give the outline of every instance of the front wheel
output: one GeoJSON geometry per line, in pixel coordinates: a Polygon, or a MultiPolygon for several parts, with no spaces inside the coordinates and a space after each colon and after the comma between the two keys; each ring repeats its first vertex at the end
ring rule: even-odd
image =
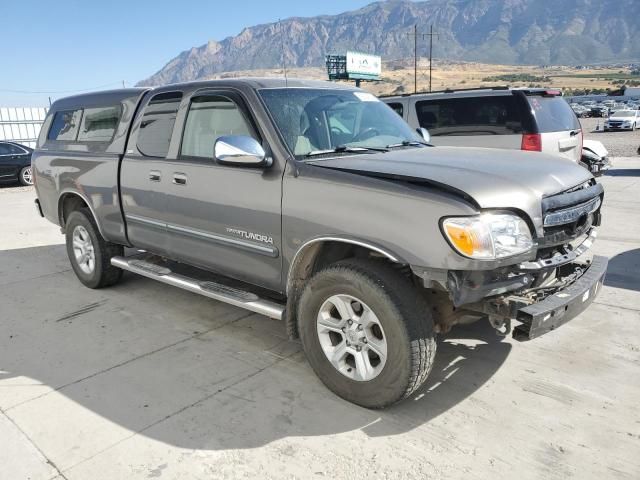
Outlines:
{"type": "Polygon", "coordinates": [[[315,274],[308,282],[300,299],[298,311],[298,323],[301,340],[309,363],[323,383],[340,397],[367,408],[384,408],[410,395],[424,383],[432,367],[436,349],[433,323],[427,303],[409,279],[386,263],[353,259],[336,263],[315,274]]]}
{"type": "Polygon", "coordinates": [[[104,241],[99,231],[92,214],[87,208],[72,212],[69,216],[66,223],[66,244],[68,256],[73,269],[81,283],[90,288],[96,289],[112,285],[118,282],[122,276],[122,270],[111,265],[111,258],[123,255],[123,246],[104,241]]]}
{"type": "Polygon", "coordinates": [[[31,166],[27,166],[23,168],[22,168],[19,174],[19,179],[20,183],[24,186],[28,186],[33,185],[33,181],[32,168],[31,166]]]}

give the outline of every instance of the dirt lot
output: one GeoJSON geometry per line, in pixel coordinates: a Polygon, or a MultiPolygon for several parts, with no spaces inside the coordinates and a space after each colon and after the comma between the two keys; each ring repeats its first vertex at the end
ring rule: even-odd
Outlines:
{"type": "Polygon", "coordinates": [[[34,479],[102,480],[125,479],[300,478],[533,479],[637,479],[640,468],[640,202],[640,158],[615,158],[615,169],[601,180],[605,187],[604,224],[594,250],[610,258],[609,274],[600,296],[586,312],[558,330],[526,344],[499,337],[485,322],[458,329],[440,339],[436,364],[426,387],[408,400],[386,411],[369,411],[345,402],[331,394],[314,376],[296,342],[288,342],[281,323],[130,274],[116,287],[99,291],[83,288],[71,272],[58,229],[35,215],[33,189],[0,187],[0,478],[10,480],[34,479]]]}
{"type": "Polygon", "coordinates": [[[635,156],[639,158],[638,153],[638,148],[640,148],[640,129],[634,132],[628,131],[614,131],[606,132],[602,131],[604,119],[592,118],[585,118],[580,120],[585,134],[585,138],[593,140],[597,140],[602,142],[612,156],[617,157],[626,156],[631,157],[635,156]],[[598,132],[595,128],[599,125],[600,129],[598,132]]]}

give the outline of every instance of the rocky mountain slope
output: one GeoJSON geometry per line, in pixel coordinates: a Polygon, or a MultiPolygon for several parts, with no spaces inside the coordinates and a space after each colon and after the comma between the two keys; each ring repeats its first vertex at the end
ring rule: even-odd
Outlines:
{"type": "MultiPolygon", "coordinates": [[[[284,39],[284,56],[289,67],[322,66],[327,53],[344,53],[347,49],[379,54],[387,60],[411,57],[413,53],[412,27],[417,23],[421,31],[426,31],[431,23],[440,35],[436,40],[434,54],[436,58],[508,64],[574,64],[640,60],[640,0],[429,0],[424,2],[392,1],[373,3],[361,9],[336,15],[286,19],[281,22],[248,27],[235,36],[216,41],[182,52],[154,75],[139,84],[156,85],[202,78],[221,72],[275,67],[282,64],[284,39]]],[[[427,56],[427,41],[421,40],[419,54],[427,56]]]]}

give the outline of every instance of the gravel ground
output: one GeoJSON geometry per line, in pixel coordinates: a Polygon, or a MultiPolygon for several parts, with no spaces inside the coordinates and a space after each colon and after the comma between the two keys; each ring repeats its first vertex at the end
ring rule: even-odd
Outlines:
{"type": "Polygon", "coordinates": [[[632,157],[638,155],[638,149],[640,146],[640,130],[636,130],[635,132],[627,131],[608,132],[596,131],[596,126],[599,124],[602,130],[604,119],[600,118],[582,118],[581,122],[586,139],[601,141],[607,149],[612,157],[632,157]]]}

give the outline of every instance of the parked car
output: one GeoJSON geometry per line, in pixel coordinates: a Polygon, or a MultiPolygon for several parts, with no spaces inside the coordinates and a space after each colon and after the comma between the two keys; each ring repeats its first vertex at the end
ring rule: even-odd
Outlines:
{"type": "Polygon", "coordinates": [[[383,103],[371,94],[344,84],[288,79],[232,79],[179,84],[153,89],[127,89],[70,97],[54,102],[45,120],[33,159],[38,207],[44,217],[63,228],[70,264],[81,283],[93,289],[116,284],[125,270],[283,321],[289,335],[300,338],[309,363],[328,388],[349,401],[371,408],[384,407],[410,395],[424,383],[434,363],[437,335],[457,324],[485,318],[503,335],[512,330],[517,340],[534,338],[559,327],[584,310],[600,292],[608,261],[589,252],[601,220],[602,187],[589,172],[570,161],[542,154],[494,149],[432,148],[383,103]],[[126,254],[124,246],[145,250],[126,254]]]}
{"type": "Polygon", "coordinates": [[[615,130],[627,130],[634,131],[640,127],[640,111],[636,110],[620,110],[613,113],[604,123],[604,131],[615,130]]]}
{"type": "Polygon", "coordinates": [[[600,104],[601,105],[596,105],[591,107],[590,114],[591,117],[595,117],[602,118],[608,117],[610,111],[608,106],[600,104]]]}
{"type": "Polygon", "coordinates": [[[33,183],[31,164],[32,149],[14,142],[4,141],[0,141],[0,182],[4,183],[9,182],[19,182],[23,185],[32,185],[33,183]]]}
{"type": "Polygon", "coordinates": [[[608,151],[600,141],[588,140],[584,140],[581,162],[595,177],[600,176],[605,172],[611,168],[611,163],[609,157],[608,151]]]}
{"type": "Polygon", "coordinates": [[[383,97],[382,99],[398,113],[414,128],[424,128],[429,131],[431,144],[438,146],[462,146],[528,150],[563,156],[577,162],[581,158],[582,132],[578,118],[558,91],[541,89],[521,89],[487,88],[488,89],[447,90],[442,92],[383,97]]]}
{"type": "Polygon", "coordinates": [[[590,109],[587,108],[579,104],[571,104],[570,106],[578,118],[585,118],[590,116],[590,109]]]}

